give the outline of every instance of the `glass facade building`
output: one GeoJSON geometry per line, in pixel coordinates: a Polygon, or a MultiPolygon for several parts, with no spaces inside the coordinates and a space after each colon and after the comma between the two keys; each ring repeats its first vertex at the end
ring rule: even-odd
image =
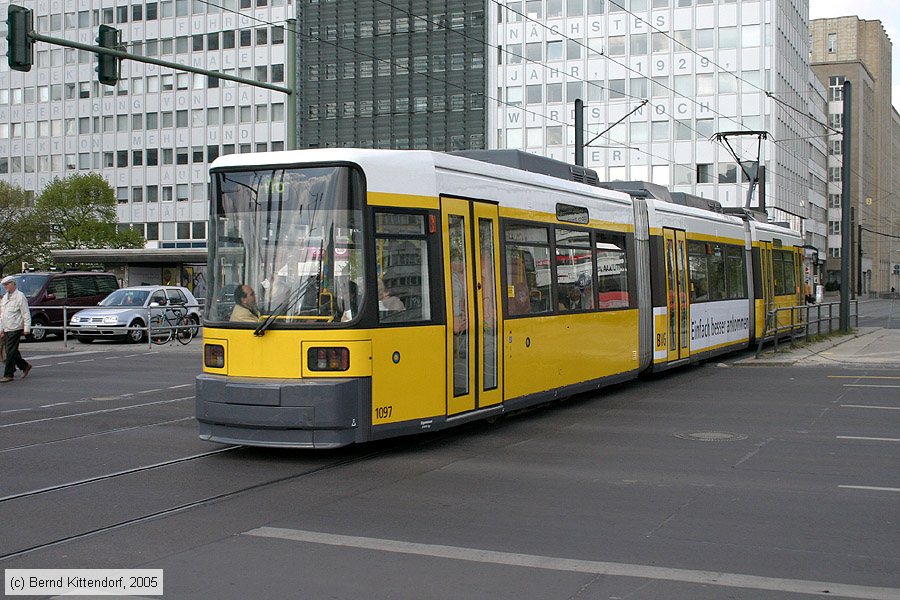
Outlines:
{"type": "Polygon", "coordinates": [[[451,0],[447,2],[364,0],[350,2],[301,0],[297,5],[299,27],[298,102],[298,147],[346,147],[451,150],[481,149],[485,147],[486,66],[485,39],[485,2],[468,0],[451,0]]]}

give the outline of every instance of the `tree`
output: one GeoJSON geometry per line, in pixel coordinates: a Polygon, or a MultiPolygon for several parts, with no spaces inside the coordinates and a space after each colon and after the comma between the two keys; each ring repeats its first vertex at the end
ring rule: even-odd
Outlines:
{"type": "Polygon", "coordinates": [[[122,232],[117,231],[116,204],[114,191],[101,175],[94,173],[73,175],[62,179],[56,178],[45,187],[35,204],[35,211],[47,233],[49,247],[55,249],[125,248],[143,248],[144,241],[140,234],[130,229],[122,232]]]}
{"type": "Polygon", "coordinates": [[[40,253],[39,233],[35,229],[36,222],[32,215],[32,209],[29,205],[29,197],[23,189],[0,180],[0,276],[20,270],[22,262],[32,262],[40,253]]]}

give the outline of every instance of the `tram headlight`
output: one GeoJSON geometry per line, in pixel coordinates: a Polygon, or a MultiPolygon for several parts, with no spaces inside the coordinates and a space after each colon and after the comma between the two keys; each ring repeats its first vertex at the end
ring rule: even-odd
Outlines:
{"type": "Polygon", "coordinates": [[[342,347],[313,347],[308,350],[308,367],[310,371],[345,371],[349,369],[349,352],[348,348],[342,347]]]}
{"type": "Polygon", "coordinates": [[[210,344],[206,344],[204,347],[204,363],[206,367],[224,369],[224,347],[220,345],[210,344]]]}

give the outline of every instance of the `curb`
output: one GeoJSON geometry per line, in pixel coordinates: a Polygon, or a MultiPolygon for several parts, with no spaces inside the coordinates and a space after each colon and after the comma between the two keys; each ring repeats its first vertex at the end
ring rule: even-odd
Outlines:
{"type": "Polygon", "coordinates": [[[794,366],[798,363],[841,345],[859,338],[873,334],[881,328],[872,328],[865,331],[858,329],[853,333],[841,337],[812,343],[807,347],[798,348],[775,352],[774,350],[764,350],[759,357],[753,356],[735,361],[733,366],[794,366]]]}

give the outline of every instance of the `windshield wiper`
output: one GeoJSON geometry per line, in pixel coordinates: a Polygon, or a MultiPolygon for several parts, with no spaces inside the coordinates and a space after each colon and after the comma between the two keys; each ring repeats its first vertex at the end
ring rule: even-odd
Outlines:
{"type": "Polygon", "coordinates": [[[300,300],[300,299],[307,289],[317,279],[310,277],[302,284],[284,301],[276,307],[268,317],[257,326],[254,332],[254,336],[263,336],[268,328],[275,322],[277,318],[283,315],[285,310],[290,306],[300,300]]]}

